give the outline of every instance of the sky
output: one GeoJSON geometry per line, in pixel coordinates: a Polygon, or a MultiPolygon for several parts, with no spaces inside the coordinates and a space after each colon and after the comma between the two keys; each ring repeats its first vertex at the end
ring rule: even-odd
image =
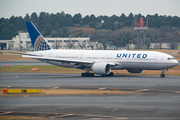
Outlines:
{"type": "Polygon", "coordinates": [[[9,18],[12,16],[20,16],[24,17],[27,13],[30,15],[34,12],[35,12],[39,15],[40,12],[47,12],[51,14],[52,13],[57,14],[55,13],[64,11],[66,15],[67,13],[72,15],[73,16],[78,13],[80,13],[84,18],[84,16],[93,14],[96,16],[105,15],[110,16],[115,15],[120,16],[123,12],[127,17],[131,12],[134,15],[139,13],[145,16],[149,14],[149,15],[153,15],[157,13],[159,15],[173,16],[177,16],[180,17],[180,0],[0,0],[0,18],[4,17],[5,18],[9,18]]]}

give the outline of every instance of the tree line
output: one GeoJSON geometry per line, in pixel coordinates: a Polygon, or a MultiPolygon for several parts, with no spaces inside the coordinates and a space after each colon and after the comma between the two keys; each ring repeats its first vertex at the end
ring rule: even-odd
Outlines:
{"type": "Polygon", "coordinates": [[[134,16],[131,12],[127,17],[123,12],[120,16],[115,15],[111,16],[101,15],[102,16],[88,15],[84,17],[79,13],[74,15],[66,14],[62,11],[61,13],[51,14],[43,12],[42,11],[39,15],[35,12],[30,15],[28,14],[24,17],[21,16],[17,17],[13,16],[8,19],[0,18],[0,40],[7,39],[12,39],[16,35],[17,35],[19,31],[27,31],[25,23],[27,21],[32,21],[42,34],[45,37],[90,37],[92,41],[96,41],[101,42],[103,46],[112,45],[116,45],[117,47],[121,47],[132,43],[136,44],[136,31],[133,30],[134,24],[134,19],[136,18],[138,22],[142,16],[144,19],[144,24],[146,24],[146,18],[148,18],[148,25],[149,29],[146,31],[146,35],[147,39],[146,41],[147,45],[152,42],[159,42],[161,43],[169,41],[174,40],[174,43],[180,41],[180,17],[174,16],[160,16],[157,14],[144,16],[140,14],[135,14],[134,16]]]}

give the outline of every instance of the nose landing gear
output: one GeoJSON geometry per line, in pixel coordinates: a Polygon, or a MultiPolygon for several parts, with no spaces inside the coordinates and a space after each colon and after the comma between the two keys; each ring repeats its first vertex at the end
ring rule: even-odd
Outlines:
{"type": "Polygon", "coordinates": [[[165,74],[163,72],[160,76],[161,78],[165,77],[165,74]]]}
{"type": "Polygon", "coordinates": [[[166,77],[165,76],[164,71],[165,73],[165,69],[161,70],[162,72],[160,76],[162,78],[166,77]]]}

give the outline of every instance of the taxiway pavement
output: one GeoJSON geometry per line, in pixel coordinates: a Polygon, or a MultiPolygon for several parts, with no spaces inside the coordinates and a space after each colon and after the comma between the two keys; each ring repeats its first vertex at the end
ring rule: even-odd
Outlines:
{"type": "Polygon", "coordinates": [[[103,77],[99,76],[91,77],[81,77],[80,74],[74,74],[54,73],[0,73],[0,86],[1,88],[9,86],[12,87],[42,87],[51,88],[55,87],[64,88],[68,87],[69,88],[103,88],[122,88],[143,89],[148,89],[171,90],[175,90],[180,91],[180,76],[167,76],[164,78],[160,78],[159,76],[147,75],[128,75],[130,74],[122,75],[116,75],[112,77],[103,77]]]}
{"type": "Polygon", "coordinates": [[[138,120],[156,120],[154,119],[163,120],[180,120],[180,113],[179,115],[180,108],[180,95],[174,94],[152,94],[148,95],[138,94],[133,95],[95,95],[73,96],[42,96],[10,97],[0,97],[0,111],[4,111],[8,112],[9,111],[8,115],[20,115],[39,116],[42,114],[45,117],[51,116],[55,119],[69,119],[73,120],[78,119],[78,120],[101,119],[115,119],[138,120]]]}
{"type": "Polygon", "coordinates": [[[48,73],[0,73],[0,88],[26,88],[53,88],[55,87],[59,89],[63,88],[74,89],[96,89],[103,88],[107,89],[114,88],[120,88],[126,90],[136,90],[141,92],[135,94],[121,95],[75,95],[53,96],[36,96],[32,95],[20,96],[12,96],[0,97],[0,115],[13,115],[38,116],[42,115],[45,117],[53,119],[68,119],[72,120],[77,119],[81,120],[92,119],[109,119],[148,120],[152,120],[156,119],[161,120],[180,120],[180,76],[167,76],[164,78],[160,78],[159,76],[137,75],[116,75],[113,77],[103,77],[99,76],[93,77],[80,77],[80,74],[70,74],[48,73]]]}

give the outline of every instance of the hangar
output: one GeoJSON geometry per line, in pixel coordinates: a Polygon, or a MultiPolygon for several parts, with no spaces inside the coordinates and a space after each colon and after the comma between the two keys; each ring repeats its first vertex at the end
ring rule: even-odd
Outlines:
{"type": "Polygon", "coordinates": [[[0,40],[0,50],[9,50],[13,49],[14,45],[14,41],[10,40],[0,40]]]}

